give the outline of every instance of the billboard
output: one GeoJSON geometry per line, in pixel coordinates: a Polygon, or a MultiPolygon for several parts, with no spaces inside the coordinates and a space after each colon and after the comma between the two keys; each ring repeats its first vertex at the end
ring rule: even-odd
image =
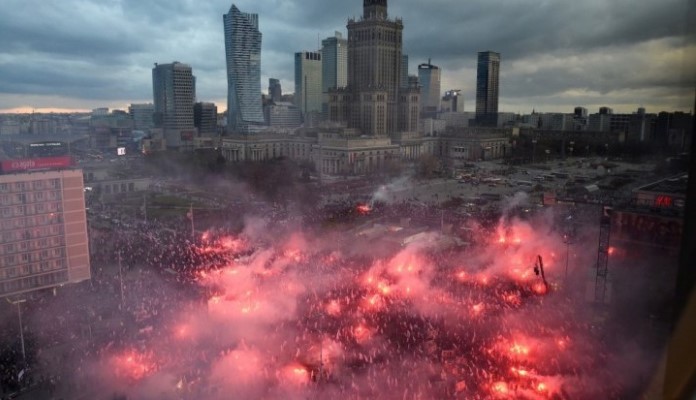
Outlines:
{"type": "Polygon", "coordinates": [[[126,148],[124,147],[120,147],[118,148],[117,149],[117,155],[120,156],[126,155],[126,148]]]}
{"type": "Polygon", "coordinates": [[[63,156],[59,157],[49,157],[25,159],[17,159],[3,160],[1,163],[1,168],[3,173],[14,172],[18,172],[48,169],[63,168],[67,168],[73,165],[72,157],[67,156],[63,156]]]}

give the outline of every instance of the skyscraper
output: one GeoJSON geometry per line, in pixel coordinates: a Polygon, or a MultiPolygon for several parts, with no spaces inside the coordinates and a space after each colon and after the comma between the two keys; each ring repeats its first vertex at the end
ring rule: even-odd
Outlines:
{"type": "Polygon", "coordinates": [[[240,133],[253,133],[263,129],[265,122],[263,114],[261,94],[261,49],[262,35],[258,28],[258,14],[243,13],[233,4],[228,14],[223,15],[225,41],[228,87],[228,130],[240,133]]]}
{"type": "Polygon", "coordinates": [[[357,128],[367,135],[381,136],[397,133],[400,129],[397,122],[403,118],[412,119],[407,115],[399,115],[404,112],[409,112],[410,108],[399,106],[399,102],[406,101],[412,103],[419,93],[408,89],[408,99],[401,94],[403,62],[402,51],[402,38],[403,24],[401,19],[388,19],[386,0],[364,0],[363,16],[360,20],[349,19],[347,26],[348,32],[348,87],[344,90],[329,94],[329,119],[333,121],[344,119],[350,128],[357,128]]]}
{"type": "Polygon", "coordinates": [[[200,136],[213,136],[217,135],[217,106],[213,103],[200,102],[194,104],[194,123],[199,132],[200,136]]]}
{"type": "Polygon", "coordinates": [[[455,89],[447,91],[442,99],[441,106],[443,112],[460,113],[464,113],[464,98],[462,94],[460,89],[455,89]]]}
{"type": "Polygon", "coordinates": [[[305,117],[308,113],[320,113],[322,110],[322,56],[319,52],[306,52],[301,52],[295,53],[295,103],[305,117]]]}
{"type": "Polygon", "coordinates": [[[497,120],[499,93],[500,54],[492,51],[478,52],[477,76],[476,97],[476,124],[483,126],[497,126],[497,120]]]}
{"type": "Polygon", "coordinates": [[[191,66],[177,62],[169,64],[156,64],[152,71],[155,119],[155,124],[164,129],[165,138],[169,147],[180,147],[190,141],[195,131],[193,109],[195,98],[195,78],[192,74],[191,66]]]}
{"type": "Polygon", "coordinates": [[[322,90],[325,94],[332,88],[341,88],[347,85],[348,44],[340,32],[335,32],[335,36],[327,38],[322,41],[322,49],[321,53],[322,61],[322,90]]]}
{"type": "Polygon", "coordinates": [[[438,66],[432,65],[431,60],[428,60],[428,63],[419,65],[418,72],[419,81],[421,86],[420,107],[420,112],[424,114],[428,114],[428,117],[434,117],[440,108],[441,92],[441,72],[438,66]]]}
{"type": "Polygon", "coordinates": [[[328,116],[328,93],[330,89],[343,88],[347,86],[347,74],[348,46],[347,41],[338,30],[334,36],[323,40],[321,53],[322,59],[322,91],[323,95],[322,104],[322,111],[325,116],[328,116]]]}
{"type": "Polygon", "coordinates": [[[282,97],[282,88],[279,80],[275,78],[270,78],[269,81],[269,86],[268,91],[269,97],[272,101],[277,102],[281,101],[282,97]]]}
{"type": "Polygon", "coordinates": [[[400,87],[403,88],[409,87],[409,59],[408,55],[402,54],[401,75],[401,82],[400,87]]]}

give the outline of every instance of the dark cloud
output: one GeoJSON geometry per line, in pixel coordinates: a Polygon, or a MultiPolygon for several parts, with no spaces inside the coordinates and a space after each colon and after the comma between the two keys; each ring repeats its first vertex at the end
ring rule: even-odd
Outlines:
{"type": "MultiPolygon", "coordinates": [[[[680,70],[692,65],[689,53],[696,41],[692,35],[687,37],[689,0],[663,0],[659,2],[643,0],[537,0],[466,0],[403,0],[390,2],[390,15],[404,20],[404,50],[410,57],[411,69],[430,58],[444,70],[443,89],[462,88],[471,99],[475,80],[476,53],[482,49],[502,52],[502,96],[516,104],[526,99],[553,107],[565,92],[581,90],[608,95],[624,90],[662,95],[662,99],[635,99],[636,103],[668,105],[673,108],[690,107],[692,98],[670,95],[670,89],[696,84],[680,70]],[[543,102],[544,95],[555,100],[543,102]]],[[[151,101],[151,68],[154,62],[182,61],[194,67],[199,99],[225,102],[226,85],[222,15],[230,9],[229,0],[71,0],[51,1],[29,0],[4,0],[0,20],[0,106],[7,108],[23,95],[66,97],[72,105],[84,98],[85,108],[123,101],[151,101]]],[[[285,92],[293,92],[293,52],[316,49],[320,39],[332,35],[335,30],[344,32],[348,18],[360,16],[362,3],[358,0],[327,1],[319,0],[241,0],[235,3],[244,12],[258,13],[263,34],[262,86],[265,90],[268,77],[280,78],[285,92]]]]}

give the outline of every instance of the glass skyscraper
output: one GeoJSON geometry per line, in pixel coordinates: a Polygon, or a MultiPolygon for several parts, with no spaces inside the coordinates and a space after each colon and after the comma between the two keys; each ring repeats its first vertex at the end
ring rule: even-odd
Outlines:
{"type": "Polygon", "coordinates": [[[496,126],[498,110],[499,88],[500,54],[492,51],[478,52],[477,76],[476,97],[476,123],[480,126],[496,126]]]}
{"type": "Polygon", "coordinates": [[[441,92],[441,71],[438,66],[432,65],[431,60],[429,60],[427,64],[421,64],[418,68],[418,76],[421,87],[421,92],[420,103],[421,113],[427,114],[427,117],[431,118],[435,117],[440,108],[441,92]]]}
{"type": "Polygon", "coordinates": [[[251,133],[261,130],[265,125],[262,106],[261,89],[261,49],[262,35],[258,28],[258,14],[243,13],[233,4],[228,14],[223,15],[228,85],[228,130],[237,133],[251,133]]]}
{"type": "Polygon", "coordinates": [[[304,115],[311,113],[319,113],[322,109],[322,54],[318,52],[300,52],[295,54],[295,103],[304,115]]]}

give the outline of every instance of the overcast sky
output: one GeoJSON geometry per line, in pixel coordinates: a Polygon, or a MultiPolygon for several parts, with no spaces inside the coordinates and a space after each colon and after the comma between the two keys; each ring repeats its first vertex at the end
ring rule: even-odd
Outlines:
{"type": "MultiPolygon", "coordinates": [[[[500,111],[523,112],[569,112],[578,104],[594,111],[603,104],[628,113],[643,105],[651,112],[693,109],[696,83],[696,39],[688,22],[696,21],[693,0],[390,0],[389,16],[404,18],[404,52],[410,56],[410,73],[415,74],[418,64],[430,59],[443,69],[442,90],[463,89],[467,112],[475,108],[476,53],[484,49],[502,53],[500,111]]],[[[197,99],[216,102],[220,110],[226,109],[226,81],[222,15],[230,10],[231,1],[219,0],[0,0],[0,110],[123,108],[134,102],[152,102],[151,69],[154,63],[183,62],[191,65],[197,78],[197,99]]],[[[318,49],[320,38],[332,36],[334,31],[346,32],[347,18],[362,14],[361,0],[239,0],[234,3],[244,12],[258,13],[263,38],[262,51],[262,90],[267,91],[268,77],[280,78],[284,93],[294,91],[293,52],[318,49]]]]}

